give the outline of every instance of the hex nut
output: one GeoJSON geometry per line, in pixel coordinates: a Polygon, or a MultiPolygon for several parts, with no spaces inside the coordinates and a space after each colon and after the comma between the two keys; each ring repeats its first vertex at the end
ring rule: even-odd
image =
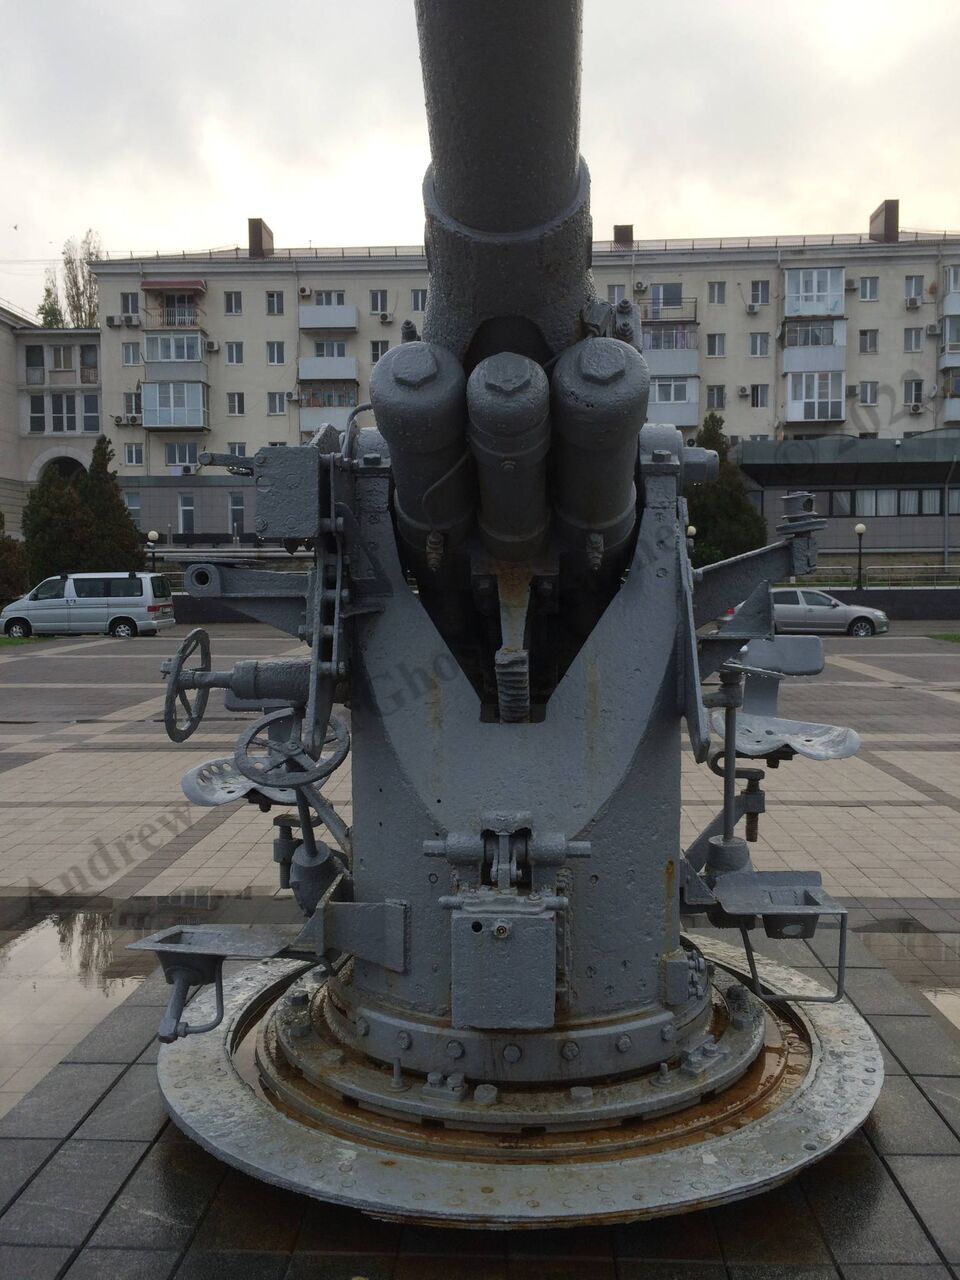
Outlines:
{"type": "Polygon", "coordinates": [[[411,343],[403,345],[392,359],[391,370],[392,376],[397,383],[415,389],[427,384],[437,376],[438,368],[436,358],[428,345],[411,343]]]}

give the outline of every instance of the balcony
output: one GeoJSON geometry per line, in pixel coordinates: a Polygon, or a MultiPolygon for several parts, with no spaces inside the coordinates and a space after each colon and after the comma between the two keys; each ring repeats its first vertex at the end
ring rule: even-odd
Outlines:
{"type": "Polygon", "coordinates": [[[195,328],[202,328],[203,310],[195,305],[185,305],[148,307],[143,314],[144,327],[166,329],[195,328]]]}
{"type": "Polygon", "coordinates": [[[301,357],[298,361],[298,377],[300,381],[341,381],[358,382],[358,360],[354,357],[341,356],[333,357],[318,357],[301,357]]]}
{"type": "Polygon", "coordinates": [[[87,366],[80,369],[80,383],[84,385],[95,385],[99,383],[99,370],[97,366],[87,366]]]}
{"type": "Polygon", "coordinates": [[[209,383],[208,364],[202,360],[192,360],[176,361],[172,360],[156,361],[143,361],[142,382],[196,382],[209,383]]]}
{"type": "Polygon", "coordinates": [[[697,298],[682,298],[678,303],[668,304],[654,299],[642,300],[639,304],[643,323],[656,323],[697,322],[697,298]]]}
{"type": "Polygon", "coordinates": [[[949,290],[943,294],[942,299],[941,308],[943,316],[951,316],[960,315],[960,290],[949,290]]]}
{"type": "Polygon", "coordinates": [[[783,348],[782,371],[786,374],[797,372],[843,372],[846,367],[846,344],[791,346],[783,348]]]}
{"type": "Polygon", "coordinates": [[[302,399],[300,410],[300,431],[311,434],[324,424],[329,423],[341,431],[346,428],[348,417],[354,408],[346,406],[323,406],[309,403],[305,405],[302,399]]]}
{"type": "Polygon", "coordinates": [[[301,330],[312,332],[356,332],[358,328],[358,312],[356,306],[351,304],[326,306],[318,305],[299,305],[299,326],[301,330]]]}

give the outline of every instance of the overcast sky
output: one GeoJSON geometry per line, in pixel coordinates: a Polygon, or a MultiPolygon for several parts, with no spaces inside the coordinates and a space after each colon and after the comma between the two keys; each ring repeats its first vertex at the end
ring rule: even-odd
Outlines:
{"type": "MultiPolygon", "coordinates": [[[[220,247],[245,241],[247,216],[265,217],[279,246],[417,244],[423,239],[420,182],[428,154],[412,3],[407,0],[167,0],[149,5],[112,0],[0,0],[0,137],[0,296],[32,313],[41,292],[44,260],[56,258],[65,239],[93,226],[111,251],[220,247]]],[[[897,0],[719,0],[585,0],[582,148],[591,170],[595,238],[610,238],[613,222],[633,222],[638,238],[866,230],[868,213],[885,197],[900,197],[903,226],[936,230],[960,228],[960,190],[952,68],[960,42],[960,3],[932,0],[916,9],[897,0]]]]}

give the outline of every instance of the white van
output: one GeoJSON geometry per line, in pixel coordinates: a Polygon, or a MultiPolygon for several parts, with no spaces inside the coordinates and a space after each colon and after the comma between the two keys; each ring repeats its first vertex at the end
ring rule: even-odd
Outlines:
{"type": "Polygon", "coordinates": [[[156,635],[159,630],[175,625],[171,586],[163,575],[146,572],[129,573],[92,573],[66,574],[46,579],[26,595],[6,606],[0,613],[0,629],[9,637],[24,638],[34,634],[108,634],[120,638],[130,638],[137,635],[156,635]]]}

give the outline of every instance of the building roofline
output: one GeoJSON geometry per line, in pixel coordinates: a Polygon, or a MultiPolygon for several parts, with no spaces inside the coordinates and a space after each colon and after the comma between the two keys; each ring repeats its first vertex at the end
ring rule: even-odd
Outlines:
{"type": "Polygon", "coordinates": [[[26,334],[30,336],[35,336],[39,334],[57,336],[100,336],[100,328],[78,328],[66,326],[62,327],[53,327],[20,325],[14,329],[17,334],[26,334]]]}

